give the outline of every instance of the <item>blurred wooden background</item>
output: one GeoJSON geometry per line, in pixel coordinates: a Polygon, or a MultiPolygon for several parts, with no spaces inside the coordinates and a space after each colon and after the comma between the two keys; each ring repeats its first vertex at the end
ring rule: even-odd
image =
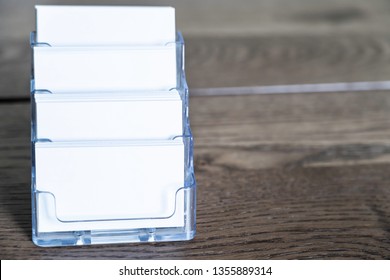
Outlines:
{"type": "MultiPolygon", "coordinates": [[[[242,95],[239,88],[281,84],[325,83],[390,80],[390,2],[383,0],[301,0],[125,1],[111,1],[110,4],[172,5],[176,7],[178,29],[182,31],[186,40],[188,81],[193,93],[191,100],[191,122],[195,139],[195,164],[198,187],[198,232],[194,241],[168,243],[107,245],[71,248],[37,248],[31,241],[30,176],[30,130],[29,81],[30,65],[29,32],[34,30],[34,0],[0,1],[0,259],[115,259],[292,259],[390,259],[390,92],[384,91],[242,95]],[[221,87],[233,87],[238,93],[228,96],[212,96],[221,87]],[[211,96],[201,96],[206,92],[211,96]]],[[[39,1],[39,4],[107,4],[107,1],[39,1]]]]}

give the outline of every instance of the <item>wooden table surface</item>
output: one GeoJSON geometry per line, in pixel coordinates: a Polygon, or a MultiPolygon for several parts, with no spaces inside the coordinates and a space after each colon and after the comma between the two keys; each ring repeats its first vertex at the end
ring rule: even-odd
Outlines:
{"type": "MultiPolygon", "coordinates": [[[[195,139],[195,169],[197,181],[197,235],[193,241],[167,243],[106,245],[60,248],[38,248],[31,241],[30,172],[30,120],[29,89],[30,53],[27,33],[34,29],[33,1],[0,1],[0,259],[390,259],[390,91],[383,90],[316,93],[260,94],[258,86],[281,84],[324,83],[390,80],[390,38],[389,23],[390,2],[383,0],[312,1],[307,0],[221,1],[159,1],[176,7],[179,27],[184,33],[187,46],[187,73],[192,95],[190,101],[191,124],[195,139]],[[215,96],[222,88],[230,95],[215,96]]],[[[81,4],[99,3],[104,1],[77,1],[81,4]]],[[[113,3],[139,3],[143,1],[113,1],[113,3]]],[[[44,3],[56,3],[61,1],[40,1],[44,3]]]]}

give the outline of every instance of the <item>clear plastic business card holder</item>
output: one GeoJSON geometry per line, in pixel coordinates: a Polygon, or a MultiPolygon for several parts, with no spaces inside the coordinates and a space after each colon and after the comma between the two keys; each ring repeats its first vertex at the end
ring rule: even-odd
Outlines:
{"type": "MultiPolygon", "coordinates": [[[[174,48],[174,80],[166,84],[157,82],[154,88],[129,83],[121,88],[111,88],[109,82],[102,89],[70,87],[63,91],[50,87],[37,87],[36,74],[37,60],[33,58],[31,85],[32,115],[31,119],[32,145],[32,214],[33,242],[39,246],[67,246],[116,243],[173,241],[188,240],[194,238],[196,221],[196,186],[193,164],[193,139],[190,127],[188,109],[188,91],[184,69],[184,40],[179,32],[176,41],[162,46],[149,46],[145,48],[146,56],[155,49],[162,50],[174,48]],[[135,113],[137,106],[142,106],[138,113],[127,118],[125,113],[135,113]],[[126,123],[138,117],[140,123],[126,123]],[[166,129],[161,129],[167,121],[166,129]],[[73,129],[79,124],[78,130],[73,129]]],[[[110,52],[125,51],[131,57],[131,52],[143,53],[143,46],[113,46],[101,48],[89,46],[86,50],[110,52]]],[[[48,43],[35,41],[35,33],[31,34],[33,56],[38,52],[43,53],[52,48],[48,43]]],[[[72,55],[73,47],[59,49],[64,55],[72,55]]],[[[148,66],[141,67],[146,74],[153,67],[153,61],[148,61],[148,66]]],[[[55,55],[51,57],[51,64],[56,64],[55,55]]],[[[159,73],[151,71],[151,78],[159,73]]],[[[118,75],[119,80],[127,75],[118,75]]],[[[56,53],[55,49],[47,53],[56,53]]],[[[134,79],[130,74],[127,79],[134,79]]]]}

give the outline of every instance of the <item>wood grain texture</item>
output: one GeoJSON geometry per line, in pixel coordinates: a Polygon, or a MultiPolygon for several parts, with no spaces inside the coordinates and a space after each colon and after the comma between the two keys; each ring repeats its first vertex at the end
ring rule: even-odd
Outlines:
{"type": "Polygon", "coordinates": [[[264,85],[277,85],[315,83],[327,83],[388,80],[390,76],[390,36],[350,35],[295,35],[285,36],[269,35],[271,36],[247,37],[225,37],[219,38],[199,37],[187,39],[187,68],[189,84],[196,88],[249,86],[264,85]]]}
{"type": "MultiPolygon", "coordinates": [[[[182,0],[160,0],[159,5],[170,5],[176,8],[178,30],[183,31],[187,44],[187,67],[188,81],[192,88],[288,84],[382,80],[388,80],[390,76],[390,34],[388,30],[390,5],[387,0],[373,0],[369,2],[362,0],[323,1],[317,0],[244,0],[239,2],[231,0],[200,1],[182,0]]],[[[0,99],[28,98],[29,93],[30,60],[29,33],[34,30],[34,0],[21,0],[19,1],[0,1],[0,99]]],[[[110,4],[120,5],[141,4],[148,5],[155,4],[154,0],[132,1],[110,1],[110,4]]],[[[57,0],[40,1],[41,4],[56,4],[64,2],[57,0]]],[[[92,0],[81,0],[77,4],[90,4],[92,0]]],[[[106,4],[106,1],[96,0],[92,4],[106,4]]]]}
{"type": "Polygon", "coordinates": [[[390,139],[390,94],[386,92],[366,93],[295,94],[283,95],[220,97],[196,97],[191,99],[191,117],[195,140],[195,163],[198,186],[198,233],[194,241],[168,243],[108,245],[72,248],[37,248],[31,243],[30,203],[29,104],[13,104],[1,105],[1,117],[7,116],[10,121],[1,123],[1,140],[0,219],[1,223],[0,254],[2,259],[15,258],[50,259],[104,259],[108,258],[125,259],[301,259],[390,259],[390,253],[390,139]]]}
{"type": "MultiPolygon", "coordinates": [[[[191,124],[195,139],[195,167],[198,186],[197,217],[197,236],[193,241],[149,244],[98,245],[86,247],[38,248],[31,241],[30,172],[30,107],[28,102],[30,61],[28,34],[34,27],[33,0],[0,1],[0,259],[390,259],[390,92],[363,92],[210,97],[192,97],[190,103],[191,124]]],[[[340,1],[288,0],[200,1],[159,1],[176,7],[179,27],[184,33],[187,44],[187,76],[191,88],[229,87],[280,84],[380,80],[390,80],[390,35],[388,31],[390,4],[385,0],[344,0],[340,1]]],[[[113,4],[138,3],[142,1],[112,1],[113,4]]],[[[78,4],[90,4],[91,0],[81,0],[78,4]]],[[[48,0],[40,3],[60,3],[48,0]]],[[[141,2],[151,4],[153,0],[141,2]]],[[[93,4],[104,3],[97,0],[93,4]]]]}
{"type": "MultiPolygon", "coordinates": [[[[186,41],[186,63],[188,82],[191,88],[228,87],[266,85],[345,82],[390,80],[390,36],[351,35],[347,36],[305,36],[296,36],[223,37],[219,38],[203,37],[189,37],[186,41]]],[[[27,41],[16,41],[7,43],[4,47],[0,45],[0,99],[27,98],[29,94],[30,56],[30,49],[27,41]]]]}

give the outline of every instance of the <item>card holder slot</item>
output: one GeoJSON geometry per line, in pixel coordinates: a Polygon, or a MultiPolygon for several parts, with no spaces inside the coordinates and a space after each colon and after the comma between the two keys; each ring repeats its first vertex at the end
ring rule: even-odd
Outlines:
{"type": "Polygon", "coordinates": [[[51,232],[84,231],[119,230],[130,230],[148,228],[183,228],[187,223],[185,213],[189,213],[190,205],[186,204],[186,196],[190,195],[194,188],[185,188],[181,187],[174,193],[174,197],[169,198],[173,205],[172,212],[164,216],[158,215],[154,215],[146,217],[123,217],[117,218],[113,217],[104,219],[100,216],[98,219],[74,220],[61,220],[57,213],[56,198],[54,194],[49,192],[42,192],[38,191],[34,193],[34,197],[37,208],[36,207],[38,221],[37,226],[38,231],[47,233],[51,232]]]}
{"type": "Polygon", "coordinates": [[[121,46],[51,47],[48,43],[34,41],[35,35],[31,35],[31,45],[33,52],[33,82],[35,90],[48,90],[52,92],[59,93],[140,90],[167,90],[178,87],[178,77],[184,68],[183,61],[184,44],[180,33],[178,33],[176,41],[167,43],[163,45],[145,46],[121,46]]]}
{"type": "Polygon", "coordinates": [[[33,235],[34,241],[42,247],[63,246],[115,243],[146,242],[187,240],[193,238],[195,233],[195,221],[194,208],[196,201],[196,186],[194,181],[192,187],[184,188],[180,188],[176,194],[176,209],[172,216],[159,218],[145,219],[133,219],[123,220],[117,219],[102,221],[85,221],[69,222],[59,221],[55,213],[55,200],[51,194],[34,192],[32,199],[35,211],[35,215],[38,221],[32,220],[35,225],[33,235]],[[149,227],[152,222],[154,227],[149,227]]]}
{"type": "Polygon", "coordinates": [[[32,98],[34,113],[34,139],[48,139],[54,141],[100,140],[153,139],[170,139],[183,133],[183,124],[184,114],[183,102],[177,89],[172,91],[160,92],[109,93],[89,94],[33,94],[32,98]]]}
{"type": "Polygon", "coordinates": [[[49,89],[54,92],[101,91],[138,89],[149,90],[166,90],[176,86],[176,50],[174,46],[169,46],[152,49],[104,49],[102,48],[80,49],[41,47],[34,47],[34,71],[35,87],[38,89],[49,89]]]}
{"type": "Polygon", "coordinates": [[[39,39],[48,43],[54,46],[75,45],[98,45],[121,44],[142,44],[149,45],[174,40],[175,30],[175,9],[171,7],[152,7],[106,6],[46,6],[36,5],[37,18],[36,25],[39,39]]]}
{"type": "Polygon", "coordinates": [[[99,230],[108,229],[114,225],[122,225],[126,230],[142,225],[142,227],[154,227],[158,224],[164,227],[181,227],[185,226],[184,215],[187,208],[185,190],[194,187],[195,183],[193,175],[192,156],[192,136],[180,136],[168,141],[124,141],[119,143],[107,142],[74,142],[70,143],[62,142],[38,142],[34,144],[34,155],[35,169],[33,197],[37,213],[37,229],[41,232],[51,232],[73,230],[99,230]]]}

